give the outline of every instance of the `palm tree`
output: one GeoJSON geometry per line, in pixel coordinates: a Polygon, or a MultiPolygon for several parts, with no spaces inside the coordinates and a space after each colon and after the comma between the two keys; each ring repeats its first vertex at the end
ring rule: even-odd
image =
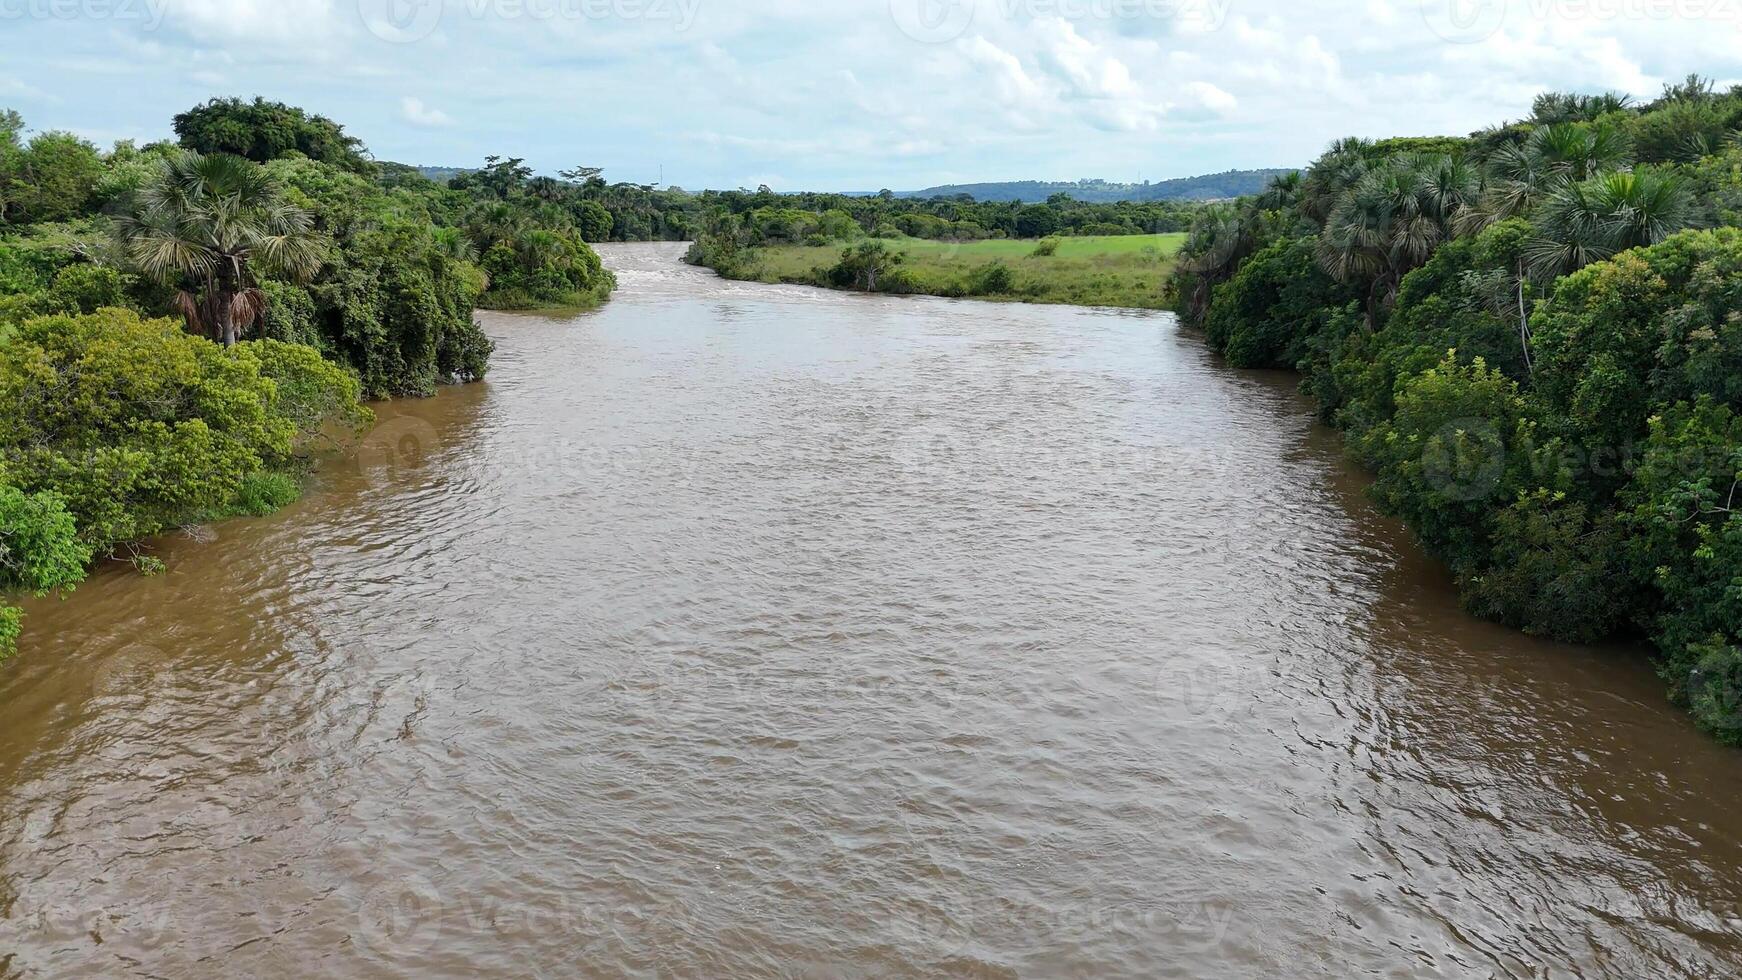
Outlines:
{"type": "Polygon", "coordinates": [[[1183,285],[1187,276],[1192,280],[1189,313],[1193,322],[1201,324],[1208,310],[1213,287],[1232,278],[1246,257],[1255,250],[1257,242],[1256,217],[1237,204],[1211,204],[1193,219],[1188,237],[1177,260],[1176,282],[1183,285]]]}
{"type": "Polygon", "coordinates": [[[502,201],[487,201],[474,207],[465,219],[467,235],[480,251],[486,251],[497,242],[514,240],[532,227],[531,218],[523,209],[502,201]]]}
{"type": "Polygon", "coordinates": [[[1296,170],[1273,177],[1258,195],[1255,202],[1257,207],[1263,210],[1283,211],[1296,206],[1301,196],[1303,179],[1300,171],[1296,170]]]}
{"type": "Polygon", "coordinates": [[[1548,197],[1572,183],[1583,181],[1601,173],[1630,167],[1634,150],[1626,134],[1614,126],[1561,123],[1539,127],[1522,143],[1500,147],[1488,160],[1487,189],[1479,206],[1466,212],[1458,230],[1463,233],[1473,233],[1500,221],[1533,211],[1548,197]]]}
{"type": "Polygon", "coordinates": [[[1373,165],[1339,199],[1328,216],[1317,246],[1320,267],[1339,282],[1366,287],[1369,322],[1375,322],[1379,310],[1391,302],[1404,275],[1425,263],[1442,242],[1450,238],[1464,211],[1475,205],[1480,187],[1473,169],[1460,160],[1442,155],[1402,154],[1373,165]]]}
{"type": "Polygon", "coordinates": [[[262,166],[237,156],[187,151],[164,161],[157,176],[140,190],[134,207],[116,224],[120,248],[142,274],[177,288],[176,304],[190,330],[230,346],[261,319],[268,301],[253,279],[256,271],[277,273],[302,282],[319,270],[324,252],[322,239],[313,230],[313,216],[285,200],[279,187],[262,166]]]}
{"type": "Polygon", "coordinates": [[[1653,244],[1690,225],[1692,214],[1690,193],[1675,177],[1647,172],[1613,172],[1561,187],[1545,201],[1534,218],[1539,235],[1525,249],[1534,274],[1546,279],[1566,274],[1630,248],[1653,244]]]}
{"type": "Polygon", "coordinates": [[[1316,224],[1322,225],[1341,197],[1375,166],[1373,145],[1368,141],[1349,136],[1335,142],[1303,175],[1299,198],[1301,213],[1316,224]]]}
{"type": "Polygon", "coordinates": [[[476,263],[479,257],[477,248],[461,229],[452,227],[437,227],[431,231],[431,240],[437,252],[451,260],[476,263]]]}

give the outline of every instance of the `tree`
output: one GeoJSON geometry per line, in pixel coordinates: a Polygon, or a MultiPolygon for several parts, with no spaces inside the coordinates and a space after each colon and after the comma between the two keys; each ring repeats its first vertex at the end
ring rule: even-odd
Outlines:
{"type": "Polygon", "coordinates": [[[1194,218],[1186,241],[1180,251],[1172,284],[1180,314],[1194,325],[1202,325],[1210,308],[1214,288],[1232,277],[1245,259],[1269,240],[1267,224],[1260,216],[1236,204],[1209,205],[1194,218]]]}
{"type": "Polygon", "coordinates": [[[1737,571],[1742,564],[1742,422],[1729,406],[1704,397],[1694,402],[1678,402],[1653,418],[1644,454],[1623,497],[1635,575],[1662,593],[1656,625],[1664,678],[1701,724],[1727,741],[1742,744],[1742,590],[1737,589],[1737,571]]]}
{"type": "Polygon", "coordinates": [[[107,309],[88,316],[39,318],[26,323],[0,350],[0,404],[33,406],[31,411],[0,413],[0,449],[7,461],[6,483],[28,494],[55,491],[75,518],[81,543],[98,552],[225,509],[257,474],[289,466],[300,444],[333,413],[360,423],[368,413],[357,404],[357,379],[308,348],[259,340],[227,349],[183,332],[173,320],[144,320],[129,310],[107,309]]]}
{"type": "Polygon", "coordinates": [[[1310,236],[1293,239],[1280,239],[1253,255],[1228,282],[1216,287],[1214,301],[1205,322],[1206,338],[1237,367],[1294,367],[1305,353],[1304,345],[1331,314],[1354,298],[1346,288],[1326,275],[1315,263],[1315,240],[1310,236]]]}
{"type": "Polygon", "coordinates": [[[302,109],[256,97],[251,103],[236,98],[214,99],[174,117],[173,127],[184,148],[203,154],[234,154],[262,164],[296,151],[317,161],[358,173],[371,173],[372,167],[361,141],[344,133],[342,126],[322,116],[308,114],[302,109]]]}
{"type": "Polygon", "coordinates": [[[450,181],[450,187],[457,190],[476,190],[503,201],[523,194],[534,173],[521,158],[492,155],[486,158],[485,166],[478,170],[461,173],[450,181]]]}
{"type": "Polygon", "coordinates": [[[1022,208],[1016,215],[1016,231],[1019,236],[1025,238],[1041,238],[1053,234],[1059,230],[1060,222],[1057,208],[1043,204],[1034,204],[1022,208]]]}
{"type": "Polygon", "coordinates": [[[0,110],[0,224],[6,224],[8,212],[15,207],[14,199],[23,189],[18,178],[23,169],[23,151],[21,136],[24,124],[22,117],[13,109],[0,110]]]}
{"type": "Polygon", "coordinates": [[[602,168],[585,166],[577,166],[571,169],[559,171],[559,176],[582,187],[584,193],[593,193],[605,187],[606,183],[602,176],[602,168]]]}
{"type": "Polygon", "coordinates": [[[136,209],[120,218],[117,229],[121,245],[140,273],[178,289],[176,303],[190,330],[231,346],[262,317],[267,299],[253,278],[256,271],[279,273],[293,280],[306,280],[319,269],[324,249],[321,238],[312,231],[312,215],[286,201],[277,182],[259,165],[230,154],[203,155],[190,151],[162,163],[157,180],[142,189],[136,209]]]}
{"type": "Polygon", "coordinates": [[[1565,184],[1549,194],[1534,218],[1539,234],[1525,250],[1534,274],[1547,279],[1568,273],[1632,247],[1654,244],[1687,226],[1692,215],[1690,196],[1676,177],[1642,171],[1607,173],[1582,182],[1565,184]]]}
{"type": "Polygon", "coordinates": [[[26,144],[18,142],[22,121],[15,112],[0,114],[0,220],[8,223],[65,221],[83,215],[92,199],[96,185],[103,173],[103,163],[92,143],[65,132],[39,133],[26,144]]]}
{"type": "Polygon", "coordinates": [[[1742,331],[1737,331],[1738,282],[1742,282],[1742,230],[1720,229],[1705,231],[1685,231],[1650,247],[1633,249],[1608,261],[1592,264],[1558,282],[1552,296],[1534,313],[1531,324],[1537,357],[1535,396],[1566,419],[1566,424],[1589,448],[1612,451],[1635,444],[1647,433],[1647,420],[1663,405],[1709,396],[1724,404],[1742,406],[1742,331]]]}
{"type": "Polygon", "coordinates": [[[892,250],[881,240],[871,239],[843,251],[839,263],[828,271],[832,285],[861,289],[868,292],[878,291],[881,286],[886,291],[900,283],[896,271],[905,258],[904,254],[892,250]]]}
{"type": "Polygon", "coordinates": [[[1477,202],[1480,186],[1474,168],[1460,159],[1441,155],[1392,157],[1366,171],[1341,198],[1328,217],[1318,245],[1320,264],[1333,278],[1364,291],[1370,320],[1376,322],[1380,309],[1389,306],[1404,275],[1425,263],[1440,244],[1451,237],[1461,212],[1477,202]]]}

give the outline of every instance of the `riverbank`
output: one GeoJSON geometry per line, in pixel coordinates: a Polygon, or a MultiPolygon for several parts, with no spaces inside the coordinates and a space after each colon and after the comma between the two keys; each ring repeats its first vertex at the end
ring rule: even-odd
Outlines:
{"type": "Polygon", "coordinates": [[[700,242],[685,259],[731,279],[843,289],[1032,303],[1160,309],[1168,305],[1162,289],[1185,237],[1183,233],[1145,235],[1085,236],[1044,239],[999,239],[970,242],[952,242],[907,238],[869,239],[854,243],[761,246],[722,251],[700,242]],[[869,263],[875,266],[870,277],[855,274],[869,263]]]}

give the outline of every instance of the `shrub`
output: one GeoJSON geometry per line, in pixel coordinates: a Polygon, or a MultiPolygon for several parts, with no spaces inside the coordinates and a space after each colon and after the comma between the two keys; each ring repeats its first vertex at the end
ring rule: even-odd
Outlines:
{"type": "Polygon", "coordinates": [[[588,245],[568,233],[537,230],[524,233],[515,239],[496,242],[483,256],[482,266],[489,278],[489,290],[479,299],[482,306],[501,309],[535,308],[541,306],[590,306],[602,301],[615,285],[614,275],[604,269],[597,254],[588,245]]]}
{"type": "MultiPolygon", "coordinates": [[[[85,569],[91,558],[91,548],[79,540],[74,520],[60,495],[50,492],[28,494],[13,486],[0,484],[0,588],[25,590],[41,595],[56,589],[69,589],[84,579],[85,569]]],[[[0,660],[15,652],[22,625],[22,610],[0,603],[0,660]]]]}
{"type": "Polygon", "coordinates": [[[81,317],[41,317],[25,323],[0,355],[0,435],[7,481],[27,493],[56,492],[77,522],[81,544],[97,551],[228,509],[249,476],[290,465],[299,440],[313,430],[317,406],[338,405],[357,392],[356,382],[343,372],[287,345],[248,343],[229,349],[187,334],[172,320],[143,320],[129,310],[107,309],[81,317]]]}
{"type": "Polygon", "coordinates": [[[1031,254],[1034,257],[1050,257],[1055,255],[1061,243],[1061,239],[1054,237],[1048,237],[1037,243],[1031,254]]]}
{"type": "Polygon", "coordinates": [[[1634,575],[1657,588],[1662,596],[1653,625],[1663,658],[1662,670],[1678,697],[1691,707],[1701,724],[1742,743],[1742,492],[1742,415],[1708,397],[1695,402],[1674,404],[1652,420],[1646,448],[1623,497],[1634,575]]]}
{"type": "Polygon", "coordinates": [[[1479,359],[1469,364],[1461,363],[1455,351],[1448,351],[1437,365],[1399,384],[1396,414],[1355,439],[1354,448],[1376,475],[1371,493],[1384,510],[1409,522],[1428,549],[1463,575],[1481,569],[1488,554],[1491,512],[1534,486],[1531,457],[1536,447],[1535,424],[1514,382],[1479,359]]]}
{"type": "Polygon", "coordinates": [[[1354,298],[1348,289],[1321,271],[1316,258],[1316,236],[1309,236],[1288,240],[1280,240],[1253,255],[1228,282],[1215,286],[1211,309],[1205,321],[1206,339],[1236,367],[1293,367],[1305,356],[1309,339],[1321,329],[1336,310],[1354,298]]]}
{"type": "Polygon", "coordinates": [[[265,516],[283,508],[294,502],[300,497],[301,491],[299,484],[292,476],[282,473],[261,473],[248,476],[242,482],[232,507],[237,513],[250,516],[265,516]]]}
{"type": "Polygon", "coordinates": [[[965,286],[966,293],[972,295],[1005,295],[1016,291],[1015,275],[1008,265],[998,261],[991,261],[970,271],[965,286]]]}
{"type": "Polygon", "coordinates": [[[905,260],[904,253],[892,251],[883,240],[873,239],[843,250],[839,263],[826,271],[828,284],[841,288],[850,288],[868,291],[905,292],[911,284],[900,267],[905,260]]]}
{"type": "Polygon", "coordinates": [[[1565,418],[1586,450],[1614,452],[1641,442],[1658,407],[1709,396],[1726,405],[1742,403],[1742,230],[1726,229],[1682,232],[1655,246],[1629,251],[1610,261],[1591,265],[1564,279],[1531,319],[1536,353],[1536,390],[1549,409],[1565,418]]]}
{"type": "Polygon", "coordinates": [[[0,587],[23,589],[38,594],[73,585],[82,580],[91,556],[90,548],[78,540],[75,522],[62,496],[50,490],[29,495],[14,486],[0,484],[0,587]]]}

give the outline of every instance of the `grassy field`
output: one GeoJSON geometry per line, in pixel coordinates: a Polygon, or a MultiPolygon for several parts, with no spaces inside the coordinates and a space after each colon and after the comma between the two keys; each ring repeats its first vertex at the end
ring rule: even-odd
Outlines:
{"type": "MultiPolygon", "coordinates": [[[[930,295],[962,296],[1009,301],[1158,309],[1164,305],[1162,287],[1185,237],[1184,233],[1146,235],[1062,237],[1053,256],[1035,256],[1037,241],[1011,239],[957,243],[905,238],[886,240],[890,249],[906,254],[901,266],[909,291],[930,295]],[[974,289],[975,273],[993,262],[1009,267],[1015,286],[1007,292],[989,293],[974,289]]],[[[845,244],[822,246],[774,246],[754,249],[736,276],[759,281],[818,285],[824,282],[817,272],[839,262],[845,244]]]]}

